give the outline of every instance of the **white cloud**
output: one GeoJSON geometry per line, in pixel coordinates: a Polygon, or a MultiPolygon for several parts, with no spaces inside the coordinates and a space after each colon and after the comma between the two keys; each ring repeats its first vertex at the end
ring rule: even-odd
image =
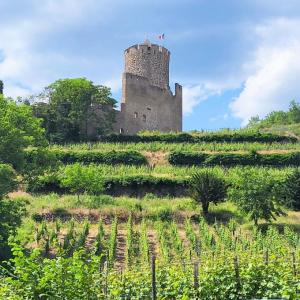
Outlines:
{"type": "Polygon", "coordinates": [[[208,92],[203,85],[185,85],[187,86],[183,86],[183,114],[187,115],[191,114],[196,106],[207,99],[209,94],[208,92]]]}
{"type": "Polygon", "coordinates": [[[76,57],[76,53],[67,54],[57,46],[52,48],[51,37],[65,32],[64,37],[67,37],[68,28],[79,28],[85,24],[90,24],[91,20],[97,20],[97,22],[108,15],[107,11],[112,8],[108,4],[109,0],[103,0],[99,1],[95,0],[46,0],[42,2],[35,0],[28,0],[24,6],[24,13],[21,15],[12,13],[11,17],[0,21],[0,31],[1,41],[0,48],[1,56],[5,57],[0,62],[0,79],[4,81],[5,87],[5,94],[12,97],[23,96],[38,92],[44,87],[53,81],[61,77],[69,77],[72,71],[78,69],[86,63],[76,57]],[[101,7],[102,14],[99,14],[99,7],[101,7]]]}
{"type": "Polygon", "coordinates": [[[121,81],[121,76],[120,76],[113,78],[109,80],[107,80],[102,84],[111,88],[111,92],[114,93],[116,93],[120,91],[121,89],[122,79],[121,81]]]}
{"type": "MultiPolygon", "coordinates": [[[[221,81],[216,81],[214,82],[202,80],[193,80],[193,82],[204,82],[199,84],[183,84],[183,114],[188,115],[192,114],[195,107],[199,105],[202,102],[213,96],[220,95],[225,91],[231,89],[237,88],[240,84],[238,79],[232,78],[228,78],[221,81]]],[[[187,82],[187,80],[181,80],[183,81],[178,80],[178,82],[187,82]]]]}
{"type": "Polygon", "coordinates": [[[261,40],[259,47],[258,47],[253,61],[247,63],[247,66],[251,73],[245,81],[243,90],[239,96],[230,104],[230,108],[234,116],[242,119],[244,126],[251,116],[258,115],[262,117],[274,110],[286,109],[291,100],[300,98],[300,86],[299,82],[300,74],[300,20],[276,19],[256,28],[255,32],[261,40]]]}

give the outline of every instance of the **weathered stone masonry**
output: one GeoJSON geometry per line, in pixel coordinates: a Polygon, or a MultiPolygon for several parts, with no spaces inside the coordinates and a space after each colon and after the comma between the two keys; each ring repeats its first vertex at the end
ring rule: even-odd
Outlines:
{"type": "Polygon", "coordinates": [[[145,43],[132,46],[125,50],[125,69],[122,80],[122,94],[121,111],[116,111],[116,122],[114,130],[119,133],[130,134],[135,134],[141,130],[157,130],[165,132],[182,130],[182,88],[179,84],[175,83],[175,95],[172,94],[169,85],[169,68],[170,52],[164,47],[150,43],[149,41],[145,41],[145,43]]]}

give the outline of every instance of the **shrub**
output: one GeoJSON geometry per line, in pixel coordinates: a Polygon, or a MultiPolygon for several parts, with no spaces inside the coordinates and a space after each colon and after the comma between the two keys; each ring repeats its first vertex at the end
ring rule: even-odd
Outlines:
{"type": "Polygon", "coordinates": [[[91,166],[85,166],[84,168],[78,163],[72,165],[68,165],[64,168],[60,177],[60,183],[62,186],[70,189],[70,191],[76,193],[79,199],[79,194],[86,192],[94,194],[100,194],[103,190],[103,180],[100,172],[100,168],[96,169],[99,172],[95,172],[95,169],[91,166]]]}
{"type": "Polygon", "coordinates": [[[0,164],[0,200],[10,192],[14,190],[17,186],[16,175],[13,169],[9,165],[5,164],[0,164]]]}
{"type": "Polygon", "coordinates": [[[77,162],[87,164],[93,163],[102,164],[119,164],[136,165],[140,165],[147,164],[147,159],[140,153],[136,151],[113,151],[109,152],[89,151],[63,151],[53,150],[58,160],[59,160],[65,164],[69,164],[77,162]]]}
{"type": "Polygon", "coordinates": [[[237,165],[241,165],[246,166],[246,165],[269,166],[283,167],[284,166],[300,166],[300,152],[285,153],[275,154],[259,154],[254,151],[247,153],[243,154],[237,153],[221,153],[213,154],[189,152],[182,152],[174,151],[169,154],[168,160],[170,164],[175,165],[189,165],[214,166],[219,165],[229,167],[237,165]]]}
{"type": "Polygon", "coordinates": [[[244,213],[248,214],[251,220],[253,220],[255,225],[257,225],[259,219],[263,219],[267,221],[276,220],[276,217],[285,214],[281,208],[281,204],[277,192],[277,187],[278,181],[266,171],[256,172],[250,169],[246,169],[241,172],[237,172],[231,179],[231,185],[229,191],[229,196],[238,206],[244,213]]]}
{"type": "Polygon", "coordinates": [[[256,131],[250,130],[252,131],[244,131],[240,132],[236,131],[228,132],[209,132],[192,134],[184,133],[151,133],[136,135],[130,135],[114,134],[106,136],[101,136],[101,141],[108,142],[130,143],[147,142],[157,142],[180,143],[184,142],[187,143],[212,142],[262,142],[266,143],[279,142],[290,142],[294,143],[297,142],[297,138],[283,136],[267,133],[261,133],[255,130],[256,131]]]}
{"type": "Polygon", "coordinates": [[[208,215],[208,209],[211,202],[216,204],[225,200],[227,193],[227,186],[223,178],[221,178],[213,172],[209,170],[205,170],[194,174],[191,179],[190,186],[190,195],[196,202],[201,203],[204,215],[208,215]]]}
{"type": "Polygon", "coordinates": [[[289,206],[293,208],[293,209],[300,210],[300,168],[298,168],[291,174],[289,174],[284,182],[283,186],[281,190],[281,197],[285,200],[284,202],[289,206]]]}
{"type": "MultiPolygon", "coordinates": [[[[143,196],[148,193],[154,193],[157,195],[166,195],[168,194],[174,196],[178,194],[183,195],[186,190],[188,179],[175,178],[157,177],[146,175],[130,175],[122,177],[109,177],[101,178],[101,174],[97,175],[98,171],[94,168],[93,170],[95,179],[94,184],[94,188],[90,185],[90,193],[95,194],[98,189],[97,185],[97,181],[99,178],[99,184],[104,187],[103,192],[115,195],[121,195],[128,194],[138,196],[143,196]],[[167,192],[163,192],[164,188],[167,192]]],[[[55,174],[50,174],[41,177],[33,184],[28,186],[29,191],[34,192],[42,192],[73,193],[77,192],[69,185],[63,184],[61,181],[63,175],[55,174]]],[[[90,166],[81,166],[84,172],[85,168],[93,168],[90,166]]],[[[86,191],[78,188],[79,194],[86,191]]],[[[77,179],[74,175],[74,180],[77,179]]]]}
{"type": "Polygon", "coordinates": [[[10,253],[10,249],[8,245],[8,240],[10,235],[15,233],[17,227],[21,225],[21,220],[25,213],[25,201],[20,201],[3,199],[7,194],[15,189],[17,185],[15,171],[8,165],[0,164],[0,261],[9,257],[10,253]]]}

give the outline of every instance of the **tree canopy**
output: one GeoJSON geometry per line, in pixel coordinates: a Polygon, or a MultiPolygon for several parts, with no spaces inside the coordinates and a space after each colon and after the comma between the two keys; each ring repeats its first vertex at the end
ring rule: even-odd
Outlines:
{"type": "Polygon", "coordinates": [[[257,116],[252,117],[249,122],[248,126],[250,127],[257,126],[269,126],[277,124],[281,125],[285,125],[292,124],[300,123],[300,103],[299,103],[295,101],[291,101],[290,104],[288,111],[273,111],[267,115],[264,119],[261,119],[257,116]]]}
{"type": "Polygon", "coordinates": [[[61,142],[83,141],[91,138],[88,132],[88,128],[91,123],[96,127],[96,135],[110,132],[114,121],[114,115],[113,108],[116,102],[111,96],[111,92],[108,87],[97,85],[85,78],[75,78],[73,79],[61,79],[56,81],[45,88],[43,93],[36,97],[34,106],[35,114],[43,119],[43,126],[46,130],[46,136],[50,141],[61,142]],[[95,107],[100,108],[101,114],[95,112],[95,107]]]}
{"type": "Polygon", "coordinates": [[[13,191],[17,184],[15,171],[12,168],[12,167],[6,164],[1,164],[0,162],[0,200],[8,194],[9,192],[13,191]]]}
{"type": "Polygon", "coordinates": [[[40,120],[33,115],[32,109],[30,106],[23,104],[18,104],[12,100],[6,98],[2,95],[0,95],[0,162],[10,164],[17,170],[23,169],[24,163],[24,159],[25,155],[24,151],[28,146],[39,147],[45,147],[47,144],[44,134],[44,130],[40,125],[40,120]]]}
{"type": "Polygon", "coordinates": [[[232,178],[232,183],[229,192],[229,198],[234,201],[243,212],[247,214],[256,226],[260,218],[268,221],[276,220],[276,217],[284,214],[280,197],[278,194],[278,190],[281,186],[278,186],[278,181],[269,174],[267,170],[262,169],[261,172],[256,172],[256,170],[251,168],[246,168],[242,171],[238,169],[232,178]]]}
{"type": "Polygon", "coordinates": [[[25,203],[22,201],[18,201],[6,199],[7,194],[15,189],[17,185],[16,174],[12,167],[6,164],[0,164],[0,261],[9,257],[10,253],[10,249],[8,245],[8,239],[10,235],[14,233],[16,229],[21,223],[22,218],[25,213],[25,203]]]}

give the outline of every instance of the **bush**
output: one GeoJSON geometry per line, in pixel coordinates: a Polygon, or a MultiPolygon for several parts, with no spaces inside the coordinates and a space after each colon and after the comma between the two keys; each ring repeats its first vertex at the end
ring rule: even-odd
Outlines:
{"type": "Polygon", "coordinates": [[[9,165],[5,164],[0,164],[0,200],[10,192],[14,190],[17,186],[16,175],[13,169],[9,165]]]}
{"type": "Polygon", "coordinates": [[[14,235],[16,231],[17,227],[21,226],[22,218],[26,213],[25,206],[26,202],[21,200],[17,201],[18,200],[12,200],[4,199],[0,201],[0,261],[9,258],[11,254],[9,245],[8,244],[9,236],[14,235]]]}
{"type": "Polygon", "coordinates": [[[284,181],[282,189],[280,190],[280,194],[286,204],[290,207],[297,210],[300,210],[300,170],[298,167],[293,173],[288,175],[285,181],[284,181]]]}
{"type": "Polygon", "coordinates": [[[100,164],[119,164],[136,165],[140,165],[147,164],[147,160],[141,153],[134,151],[113,151],[109,152],[89,151],[63,151],[53,150],[52,152],[55,154],[58,160],[65,164],[69,164],[77,162],[87,164],[93,163],[100,164]]]}
{"type": "Polygon", "coordinates": [[[64,168],[63,168],[61,173],[59,177],[60,186],[68,188],[72,192],[76,193],[79,200],[79,195],[82,193],[87,192],[91,194],[98,194],[103,192],[103,180],[102,175],[99,168],[96,169],[91,166],[87,166],[83,167],[78,163],[72,165],[68,165],[64,168]]]}
{"type": "MultiPolygon", "coordinates": [[[[97,180],[99,180],[99,185],[104,185],[103,193],[106,193],[117,196],[122,195],[144,196],[148,193],[165,196],[170,195],[174,196],[179,195],[184,195],[186,192],[188,184],[188,179],[169,178],[161,177],[133,175],[129,175],[125,177],[109,177],[98,179],[100,178],[95,169],[94,170],[95,177],[94,186],[95,190],[90,187],[90,191],[93,195],[97,189],[97,180]]],[[[30,192],[44,193],[51,192],[64,193],[77,192],[61,182],[61,177],[57,174],[50,174],[39,178],[34,184],[28,186],[30,192]]],[[[86,168],[88,166],[82,166],[82,168],[86,168]]]]}
{"type": "Polygon", "coordinates": [[[281,142],[289,142],[293,143],[297,142],[297,138],[283,136],[267,133],[261,133],[257,131],[234,131],[230,132],[210,132],[192,134],[184,133],[157,133],[138,135],[128,135],[114,134],[106,136],[101,136],[101,141],[106,142],[130,143],[147,142],[152,142],[185,143],[213,142],[262,142],[266,143],[281,142]]]}
{"type": "Polygon", "coordinates": [[[10,256],[10,249],[8,244],[8,240],[10,235],[15,233],[17,227],[21,225],[21,220],[25,213],[25,201],[8,200],[3,198],[9,193],[14,190],[17,186],[16,175],[13,169],[8,165],[4,164],[0,164],[0,261],[6,259],[10,256]]]}
{"type": "Polygon", "coordinates": [[[241,210],[249,216],[251,220],[253,220],[255,225],[257,225],[259,219],[263,219],[267,221],[276,220],[276,217],[285,214],[281,208],[281,202],[278,196],[278,180],[272,176],[266,171],[257,173],[250,169],[246,169],[241,172],[237,172],[231,179],[231,185],[229,191],[229,198],[235,202],[241,210]]]}
{"type": "Polygon", "coordinates": [[[282,167],[285,166],[300,166],[300,152],[289,153],[271,154],[260,154],[253,152],[243,154],[237,153],[225,153],[209,154],[205,153],[185,152],[171,152],[168,158],[169,163],[173,165],[186,165],[193,166],[191,165],[212,166],[220,165],[222,166],[229,167],[238,165],[269,166],[282,167]]]}

